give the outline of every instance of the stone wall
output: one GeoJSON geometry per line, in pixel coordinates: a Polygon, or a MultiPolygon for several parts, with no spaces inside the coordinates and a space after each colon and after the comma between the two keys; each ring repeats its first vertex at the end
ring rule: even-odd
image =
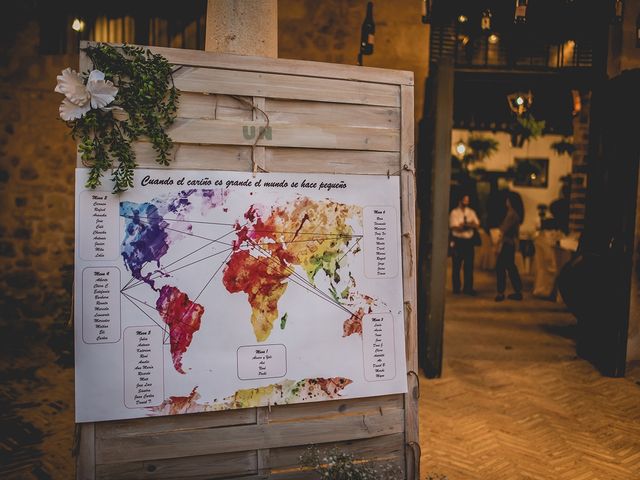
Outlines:
{"type": "Polygon", "coordinates": [[[0,132],[0,197],[2,204],[0,211],[0,266],[2,273],[0,294],[3,305],[0,309],[5,319],[14,322],[19,319],[37,319],[49,314],[61,303],[68,303],[72,279],[74,235],[73,217],[74,159],[74,143],[65,124],[57,118],[61,95],[54,93],[55,77],[64,67],[77,65],[77,56],[40,56],[37,52],[37,28],[33,23],[30,28],[20,33],[10,54],[0,69],[0,117],[3,123],[0,132]]]}
{"type": "Polygon", "coordinates": [[[38,54],[38,28],[36,22],[10,26],[18,32],[10,37],[5,29],[0,48],[0,328],[0,407],[4,418],[0,442],[7,447],[9,462],[0,466],[0,478],[73,478],[73,410],[72,327],[69,323],[73,269],[74,237],[74,171],[75,145],[65,124],[58,119],[58,107],[62,96],[53,92],[57,74],[67,66],[77,66],[77,56],[42,56],[38,54]]]}
{"type": "MultiPolygon", "coordinates": [[[[279,58],[286,58],[356,65],[360,39],[361,25],[365,17],[367,0],[279,0],[278,5],[279,28],[278,43],[279,58]]],[[[422,116],[425,82],[428,71],[429,49],[429,26],[421,23],[421,2],[416,0],[374,1],[373,15],[376,26],[374,54],[364,57],[364,66],[414,71],[415,77],[415,109],[416,121],[422,116]]]]}

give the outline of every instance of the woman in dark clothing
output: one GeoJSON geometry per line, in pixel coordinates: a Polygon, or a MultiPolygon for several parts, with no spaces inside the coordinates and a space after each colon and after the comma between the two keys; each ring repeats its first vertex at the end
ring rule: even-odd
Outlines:
{"type": "Polygon", "coordinates": [[[515,293],[508,295],[508,299],[518,300],[522,300],[522,284],[518,270],[515,264],[515,255],[519,234],[519,228],[524,216],[524,210],[521,198],[516,192],[507,192],[505,203],[506,203],[506,214],[499,228],[501,235],[501,239],[499,245],[499,251],[496,263],[497,287],[498,295],[494,298],[498,302],[505,300],[506,278],[508,274],[515,293]]]}

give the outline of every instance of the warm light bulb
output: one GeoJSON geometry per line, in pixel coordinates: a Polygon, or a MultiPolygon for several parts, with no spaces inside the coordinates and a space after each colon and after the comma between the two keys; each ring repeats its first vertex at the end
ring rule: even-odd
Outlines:
{"type": "Polygon", "coordinates": [[[566,44],[567,44],[568,47],[573,48],[575,45],[575,41],[573,40],[568,40],[566,44]]]}
{"type": "Polygon", "coordinates": [[[75,18],[72,23],[72,29],[77,32],[81,32],[84,30],[85,24],[81,19],[77,18],[75,18]]]}
{"type": "Polygon", "coordinates": [[[465,17],[467,16],[461,14],[458,18],[458,22],[461,23],[466,23],[468,21],[468,17],[465,17]]]}
{"type": "Polygon", "coordinates": [[[488,41],[489,43],[494,45],[498,43],[499,39],[498,35],[494,34],[492,34],[488,37],[488,41]]]}
{"type": "Polygon", "coordinates": [[[516,99],[516,103],[519,107],[520,106],[524,104],[524,100],[523,97],[519,96],[516,99]]]}
{"type": "Polygon", "coordinates": [[[466,151],[466,147],[462,141],[460,141],[456,146],[456,152],[460,155],[464,155],[466,151]]]}

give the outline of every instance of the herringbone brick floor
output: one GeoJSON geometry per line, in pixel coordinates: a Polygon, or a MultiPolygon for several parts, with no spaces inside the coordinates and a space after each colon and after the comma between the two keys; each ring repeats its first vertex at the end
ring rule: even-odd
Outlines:
{"type": "MultiPolygon", "coordinates": [[[[421,439],[423,480],[429,473],[446,475],[449,480],[594,480],[640,480],[640,387],[636,382],[640,377],[640,371],[633,371],[624,379],[602,378],[589,363],[576,358],[572,337],[574,321],[560,304],[530,299],[520,302],[493,303],[492,276],[478,273],[480,297],[448,297],[445,336],[445,360],[443,378],[436,380],[421,379],[421,439]]],[[[44,329],[34,325],[26,332],[18,331],[0,338],[0,479],[72,479],[74,470],[71,452],[73,436],[73,374],[69,355],[60,355],[71,347],[70,333],[62,329],[44,329]],[[49,331],[64,332],[65,339],[54,338],[49,331]]]]}
{"type": "Polygon", "coordinates": [[[603,378],[589,363],[576,357],[573,337],[575,321],[562,304],[528,298],[521,302],[508,301],[498,304],[493,301],[494,292],[493,277],[487,273],[476,272],[480,296],[475,298],[447,295],[443,374],[441,379],[429,380],[422,377],[420,411],[421,423],[422,473],[446,475],[449,480],[640,480],[640,400],[639,371],[633,370],[623,379],[603,378]]]}

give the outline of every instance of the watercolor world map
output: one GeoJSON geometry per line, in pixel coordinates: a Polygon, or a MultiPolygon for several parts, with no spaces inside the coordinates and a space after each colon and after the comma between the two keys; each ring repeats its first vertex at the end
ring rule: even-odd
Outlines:
{"type": "Polygon", "coordinates": [[[406,392],[402,274],[400,259],[399,181],[393,178],[358,175],[347,176],[166,170],[137,169],[134,187],[120,195],[84,189],[88,172],[81,168],[76,179],[76,217],[76,420],[81,422],[180,414],[382,395],[406,392]]]}
{"type": "MultiPolygon", "coordinates": [[[[121,253],[123,262],[133,279],[121,290],[126,299],[147,313],[149,304],[135,297],[135,288],[142,286],[155,291],[156,299],[153,305],[161,322],[152,315],[148,316],[164,331],[164,341],[169,343],[173,366],[177,372],[184,374],[183,359],[209,312],[198,302],[211,282],[220,281],[229,293],[244,295],[251,308],[250,322],[257,342],[266,342],[275,326],[285,329],[289,313],[279,311],[279,301],[292,283],[343,312],[342,337],[362,334],[362,317],[376,305],[376,299],[358,292],[355,277],[341,268],[347,255],[360,253],[362,235],[353,234],[352,222],[361,222],[362,211],[360,207],[302,197],[278,206],[251,205],[241,218],[231,223],[209,222],[217,227],[226,227],[227,231],[212,239],[193,232],[194,223],[188,219],[197,207],[200,217],[206,217],[210,210],[224,210],[230,191],[225,189],[194,189],[156,198],[144,203],[121,202],[120,213],[125,222],[121,253]],[[211,274],[200,291],[184,292],[171,283],[172,274],[178,270],[203,267],[204,261],[211,274]],[[163,259],[175,244],[186,237],[195,237],[205,242],[177,260],[165,265],[163,259]],[[320,275],[329,279],[326,291],[319,289],[315,279],[320,275]],[[214,252],[202,257],[196,255],[207,247],[214,252]],[[298,266],[304,273],[295,272],[298,266]]],[[[273,403],[285,403],[298,396],[335,398],[352,380],[334,376],[330,378],[313,378],[236,392],[232,398],[215,405],[197,403],[200,396],[195,389],[187,396],[174,396],[155,409],[169,413],[211,410],[252,406],[263,403],[264,398],[271,398],[273,403]]]]}

